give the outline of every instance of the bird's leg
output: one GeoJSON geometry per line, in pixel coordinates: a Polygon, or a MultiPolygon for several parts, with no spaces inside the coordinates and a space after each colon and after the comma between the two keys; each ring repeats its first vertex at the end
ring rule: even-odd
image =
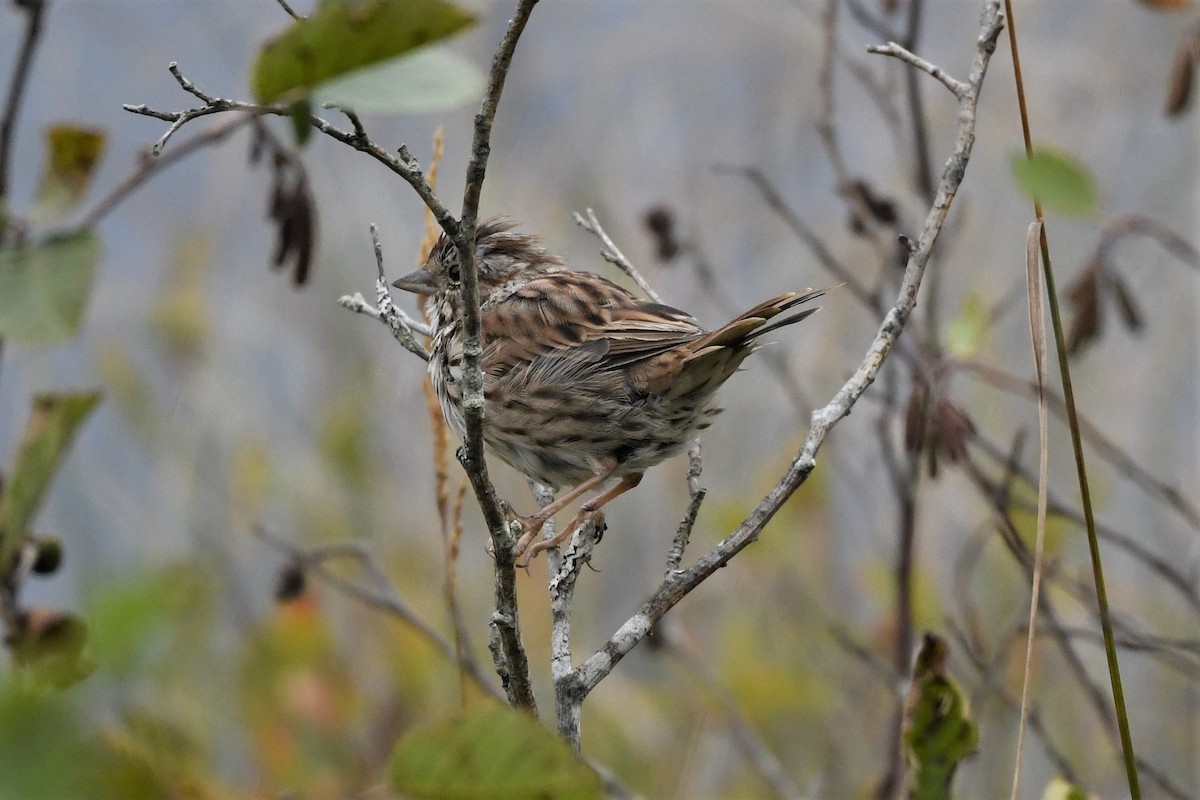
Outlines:
{"type": "Polygon", "coordinates": [[[589,517],[615,498],[637,486],[642,479],[642,474],[638,473],[626,476],[618,483],[583,503],[574,519],[564,527],[562,531],[550,539],[536,542],[530,550],[530,560],[544,550],[556,547],[571,536],[589,517]]]}
{"type": "Polygon", "coordinates": [[[515,557],[519,559],[523,555],[548,519],[568,505],[606,481],[616,469],[616,462],[573,487],[534,514],[528,517],[518,516],[523,532],[515,547],[515,557]]]}

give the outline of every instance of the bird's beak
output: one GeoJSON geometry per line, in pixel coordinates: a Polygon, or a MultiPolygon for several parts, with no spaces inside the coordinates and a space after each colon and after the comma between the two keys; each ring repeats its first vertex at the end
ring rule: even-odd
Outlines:
{"type": "Polygon", "coordinates": [[[433,295],[435,291],[434,283],[432,274],[423,268],[421,268],[393,282],[393,287],[420,295],[433,295]]]}

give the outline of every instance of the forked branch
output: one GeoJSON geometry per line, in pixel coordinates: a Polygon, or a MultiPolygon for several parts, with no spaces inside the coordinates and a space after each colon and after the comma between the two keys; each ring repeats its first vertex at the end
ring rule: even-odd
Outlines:
{"type": "Polygon", "coordinates": [[[976,109],[983,80],[1003,24],[998,0],[989,0],[984,5],[975,58],[964,91],[958,97],[958,127],[954,148],[944,167],[936,195],[917,241],[913,244],[897,298],[884,317],[875,338],[856,371],[825,406],[813,412],[808,436],[785,473],[736,530],[689,568],[668,574],[660,586],[603,646],[574,670],[573,690],[576,701],[580,703],[632,648],[642,641],[658,621],[684,597],[760,535],[764,527],[815,468],[815,454],[834,425],[845,417],[876,377],[913,310],[928,260],[962,181],[974,142],[976,109]]]}

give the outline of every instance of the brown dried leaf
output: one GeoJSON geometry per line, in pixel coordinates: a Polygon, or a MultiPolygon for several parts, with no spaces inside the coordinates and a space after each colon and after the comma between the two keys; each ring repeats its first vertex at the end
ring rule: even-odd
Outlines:
{"type": "Polygon", "coordinates": [[[672,261],[679,253],[682,248],[675,230],[675,216],[673,211],[665,205],[659,205],[648,210],[643,217],[643,223],[650,233],[655,244],[655,254],[657,259],[662,262],[672,261]]]}
{"type": "Polygon", "coordinates": [[[272,172],[272,183],[268,198],[268,217],[276,225],[276,241],[272,259],[272,266],[278,270],[288,270],[295,286],[303,286],[307,281],[311,270],[316,238],[316,206],[304,165],[296,155],[279,141],[264,124],[254,124],[248,159],[253,166],[266,159],[272,172]]]}
{"type": "Polygon", "coordinates": [[[841,190],[851,209],[848,224],[852,234],[861,235],[866,233],[868,219],[878,224],[889,226],[895,225],[898,216],[895,203],[888,197],[877,193],[868,182],[862,179],[857,179],[845,184],[841,190]]]}
{"type": "Polygon", "coordinates": [[[1195,68],[1196,50],[1196,34],[1193,28],[1184,34],[1177,45],[1171,68],[1165,110],[1166,116],[1180,116],[1190,107],[1195,68]]]}
{"type": "Polygon", "coordinates": [[[954,463],[966,457],[966,445],[975,432],[975,426],[967,414],[949,399],[941,398],[938,403],[933,418],[933,431],[932,440],[939,452],[954,463]]]}
{"type": "Polygon", "coordinates": [[[922,448],[926,437],[928,415],[927,411],[928,401],[928,394],[926,386],[919,381],[913,387],[907,407],[905,420],[904,439],[905,447],[908,452],[917,452],[922,448]]]}
{"type": "Polygon", "coordinates": [[[1070,354],[1077,354],[1089,343],[1099,337],[1103,331],[1104,320],[1100,298],[1100,276],[1103,265],[1094,263],[1084,269],[1080,276],[1067,288],[1068,304],[1074,309],[1074,318],[1067,335],[1067,349],[1070,354]]]}
{"type": "Polygon", "coordinates": [[[1140,331],[1145,321],[1131,290],[1122,278],[1110,271],[1107,276],[1123,322],[1131,331],[1140,331]]]}

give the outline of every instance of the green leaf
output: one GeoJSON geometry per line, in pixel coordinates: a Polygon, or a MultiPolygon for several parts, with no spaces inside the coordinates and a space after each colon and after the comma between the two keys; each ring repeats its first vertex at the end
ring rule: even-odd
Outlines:
{"type": "Polygon", "coordinates": [[[37,199],[37,206],[33,215],[39,222],[46,222],[58,218],[76,206],[83,198],[95,169],[103,153],[106,137],[102,130],[74,126],[69,124],[61,124],[49,127],[45,133],[47,155],[37,199]]]}
{"type": "Polygon", "coordinates": [[[1088,169],[1068,152],[1050,149],[1038,149],[1028,158],[1021,154],[1015,154],[1012,158],[1012,169],[1014,180],[1023,192],[1041,203],[1044,209],[1067,214],[1083,216],[1094,214],[1098,207],[1098,198],[1095,180],[1088,169]]]}
{"type": "Polygon", "coordinates": [[[402,54],[426,44],[448,37],[474,22],[474,15],[443,0],[325,0],[311,17],[297,22],[262,48],[252,70],[253,95],[261,103],[273,102],[292,90],[308,90],[330,79],[402,54]]]}
{"type": "Polygon", "coordinates": [[[0,337],[19,342],[45,344],[69,340],[78,330],[90,292],[94,270],[99,258],[100,248],[98,239],[89,232],[51,240],[32,247],[0,250],[0,337]]]}
{"type": "Polygon", "coordinates": [[[29,526],[62,459],[72,442],[79,426],[100,399],[100,393],[77,393],[73,394],[44,394],[34,397],[33,406],[15,462],[0,500],[0,564],[7,564],[21,541],[29,536],[29,526]]]}
{"type": "Polygon", "coordinates": [[[453,798],[457,800],[522,800],[526,798],[551,798],[569,800],[601,797],[602,789],[598,776],[579,761],[568,745],[526,714],[504,706],[489,705],[478,707],[441,723],[417,728],[409,732],[395,747],[388,766],[389,784],[395,791],[416,798],[453,798]]]}
{"type": "Polygon", "coordinates": [[[977,750],[979,737],[978,726],[970,719],[967,699],[957,685],[949,679],[945,664],[950,650],[943,640],[926,632],[916,659],[913,681],[906,701],[903,738],[909,775],[909,799],[914,800],[948,800],[952,797],[951,783],[958,764],[977,750]]]}
{"type": "Polygon", "coordinates": [[[203,571],[194,565],[173,565],[155,572],[131,572],[99,588],[89,597],[85,611],[91,627],[91,654],[107,673],[127,676],[150,655],[161,656],[165,648],[165,642],[184,628],[201,626],[207,612],[205,577],[203,571]]]}
{"type": "Polygon", "coordinates": [[[1048,783],[1043,793],[1042,800],[1087,800],[1087,796],[1085,792],[1062,777],[1056,777],[1048,783]]]}
{"type": "Polygon", "coordinates": [[[63,694],[30,690],[20,685],[0,685],[0,710],[4,723],[0,728],[0,796],[27,798],[31,800],[80,796],[87,784],[84,770],[96,767],[93,748],[79,735],[79,715],[63,694]]]}
{"type": "Polygon", "coordinates": [[[294,102],[289,106],[288,115],[298,148],[304,148],[311,139],[312,131],[310,120],[312,113],[312,102],[307,98],[303,98],[294,102]]]}
{"type": "Polygon", "coordinates": [[[63,689],[82,681],[95,670],[95,662],[84,652],[88,639],[88,626],[75,614],[44,606],[35,606],[25,611],[21,624],[11,630],[6,639],[15,666],[36,685],[63,689]]]}
{"type": "Polygon", "coordinates": [[[988,308],[979,295],[972,293],[966,297],[954,318],[949,321],[946,331],[946,346],[949,353],[956,357],[962,358],[974,355],[986,344],[991,322],[988,308]]]}
{"type": "Polygon", "coordinates": [[[371,113],[426,113],[454,108],[476,101],[481,96],[485,82],[484,74],[471,62],[448,48],[432,46],[333,79],[315,88],[313,94],[317,103],[371,113]]]}

